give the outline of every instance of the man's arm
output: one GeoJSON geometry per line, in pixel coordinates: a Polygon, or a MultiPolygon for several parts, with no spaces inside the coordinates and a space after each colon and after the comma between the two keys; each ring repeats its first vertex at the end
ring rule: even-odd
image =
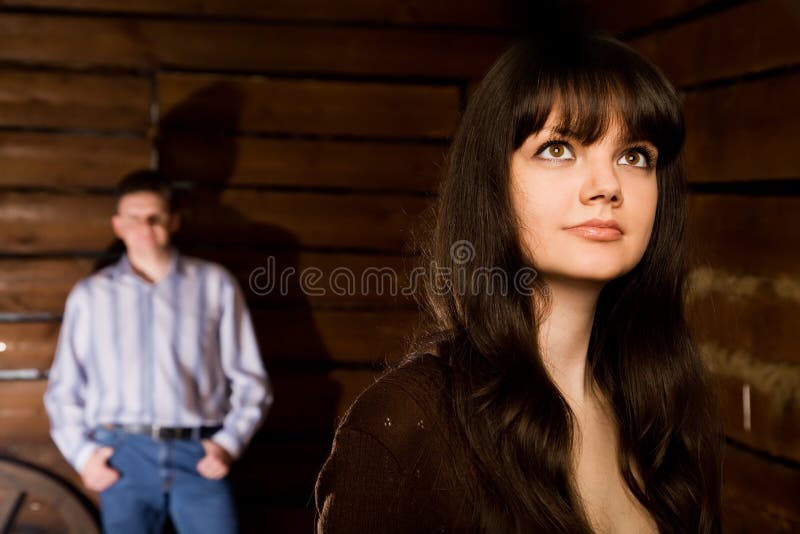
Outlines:
{"type": "Polygon", "coordinates": [[[86,288],[83,284],[79,283],[73,287],[67,298],[53,364],[50,368],[48,386],[44,396],[44,404],[50,420],[52,438],[63,455],[77,471],[81,472],[90,456],[102,446],[90,440],[84,414],[86,383],[85,361],[89,342],[88,335],[88,296],[86,288]]]}
{"type": "Polygon", "coordinates": [[[223,290],[223,309],[220,321],[220,347],[221,363],[225,374],[230,383],[230,402],[231,408],[224,419],[223,428],[210,439],[220,445],[235,459],[239,457],[262,422],[273,401],[273,391],[270,379],[263,365],[250,315],[242,291],[233,276],[226,272],[223,290]]]}

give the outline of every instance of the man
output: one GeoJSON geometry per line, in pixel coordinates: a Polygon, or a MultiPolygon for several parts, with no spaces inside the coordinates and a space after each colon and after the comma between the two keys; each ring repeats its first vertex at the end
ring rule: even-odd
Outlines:
{"type": "Polygon", "coordinates": [[[179,532],[227,533],[237,531],[235,509],[227,475],[232,461],[240,456],[273,402],[272,385],[264,368],[243,294],[233,276],[219,264],[180,254],[170,241],[180,222],[170,186],[154,171],[142,171],[126,176],[118,186],[116,212],[111,219],[114,232],[125,243],[126,251],[119,261],[77,282],[68,297],[44,402],[51,422],[51,435],[62,453],[80,474],[87,489],[99,492],[103,530],[115,533],[160,532],[168,513],[179,532]]]}

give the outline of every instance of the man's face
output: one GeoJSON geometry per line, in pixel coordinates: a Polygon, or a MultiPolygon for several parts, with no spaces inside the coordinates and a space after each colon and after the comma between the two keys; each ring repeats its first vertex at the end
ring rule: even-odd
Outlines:
{"type": "Polygon", "coordinates": [[[148,255],[166,250],[170,247],[171,234],[175,232],[179,225],[179,218],[177,214],[170,214],[165,201],[158,193],[147,191],[140,191],[126,194],[119,199],[117,212],[112,218],[112,224],[115,234],[124,242],[129,253],[148,255]]]}

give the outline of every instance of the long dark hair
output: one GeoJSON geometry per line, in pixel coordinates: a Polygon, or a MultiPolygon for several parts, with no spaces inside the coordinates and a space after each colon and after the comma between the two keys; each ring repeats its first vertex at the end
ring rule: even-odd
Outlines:
{"type": "Polygon", "coordinates": [[[450,148],[429,234],[422,245],[422,260],[443,272],[461,272],[445,286],[429,281],[422,302],[429,318],[412,343],[409,356],[430,351],[446,362],[452,410],[477,476],[465,479],[473,501],[475,530],[490,532],[593,532],[578,496],[570,467],[574,414],[544,367],[535,334],[547,309],[549,294],[544,280],[533,278],[529,292],[475,291],[476,272],[500,268],[510,276],[535,264],[524,250],[509,194],[509,164],[512,153],[533,133],[540,131],[557,102],[562,119],[560,129],[588,145],[600,138],[617,115],[630,139],[649,140],[658,148],[657,168],[658,199],[652,235],[640,262],[626,274],[604,284],[599,296],[588,349],[587,371],[608,398],[618,422],[622,475],[631,491],[650,512],[662,532],[720,532],[720,491],[723,435],[708,372],[694,345],[683,308],[687,261],[684,239],[686,220],[686,181],[682,153],[685,132],[681,101],[663,73],[629,47],[612,37],[596,33],[551,45],[521,41],[507,50],[492,67],[469,101],[450,148]],[[469,262],[453,253],[454,243],[469,242],[469,262]],[[641,487],[633,473],[641,474],[641,487]]]}

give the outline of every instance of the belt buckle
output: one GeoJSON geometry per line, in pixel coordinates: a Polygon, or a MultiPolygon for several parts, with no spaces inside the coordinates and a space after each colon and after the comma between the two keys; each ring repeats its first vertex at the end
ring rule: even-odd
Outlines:
{"type": "Polygon", "coordinates": [[[160,440],[161,439],[160,434],[161,427],[157,425],[152,425],[150,430],[151,438],[156,440],[160,440]]]}

